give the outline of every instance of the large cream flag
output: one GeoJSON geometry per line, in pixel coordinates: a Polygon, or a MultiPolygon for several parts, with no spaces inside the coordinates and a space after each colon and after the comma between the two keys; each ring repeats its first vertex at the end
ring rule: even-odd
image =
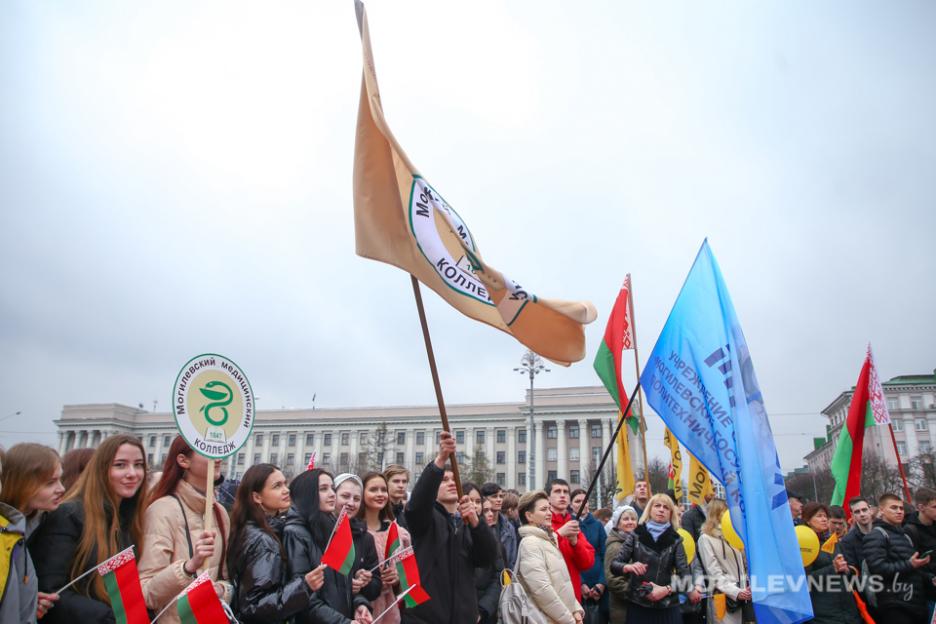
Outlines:
{"type": "Polygon", "coordinates": [[[363,49],[364,67],[357,126],[353,175],[356,249],[358,255],[394,265],[410,273],[464,314],[510,334],[538,354],[564,366],[585,357],[584,325],[596,319],[596,310],[591,303],[550,300],[539,298],[481,260],[477,242],[462,218],[418,172],[394,138],[384,118],[370,43],[367,19],[363,3],[355,2],[363,49]]]}

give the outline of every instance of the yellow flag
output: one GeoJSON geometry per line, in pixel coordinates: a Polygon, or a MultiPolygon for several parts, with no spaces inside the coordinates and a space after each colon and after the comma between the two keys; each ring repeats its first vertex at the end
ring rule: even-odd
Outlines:
{"type": "Polygon", "coordinates": [[[583,325],[593,321],[598,314],[591,303],[542,299],[482,261],[476,239],[462,218],[418,172],[392,134],[384,117],[369,37],[368,24],[363,4],[355,2],[363,49],[364,65],[356,134],[353,180],[356,251],[358,255],[394,265],[408,272],[465,315],[506,332],[540,355],[562,365],[581,360],[586,355],[583,325]]]}
{"type": "MultiPolygon", "coordinates": [[[[619,429],[617,440],[617,450],[618,450],[616,471],[618,492],[616,498],[619,501],[628,496],[634,492],[635,482],[634,472],[630,454],[629,433],[630,428],[625,425],[619,429]]],[[[622,416],[619,410],[618,419],[622,416]]]]}
{"type": "Polygon", "coordinates": [[[705,503],[705,499],[713,495],[714,491],[709,473],[697,458],[687,451],[689,458],[689,466],[688,497],[691,503],[702,505],[705,503]]]}
{"type": "Polygon", "coordinates": [[[664,436],[664,444],[669,448],[671,455],[671,462],[668,477],[668,488],[673,490],[677,502],[681,502],[682,498],[682,486],[681,482],[682,468],[682,460],[680,448],[677,439],[667,427],[664,436]]]}
{"type": "Polygon", "coordinates": [[[833,531],[830,537],[823,543],[821,547],[821,551],[830,554],[834,554],[834,550],[837,543],[839,539],[838,534],[833,531]]]}

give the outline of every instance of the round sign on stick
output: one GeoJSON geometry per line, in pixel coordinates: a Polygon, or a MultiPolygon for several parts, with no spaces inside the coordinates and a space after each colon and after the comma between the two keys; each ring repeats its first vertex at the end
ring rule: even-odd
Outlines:
{"type": "Polygon", "coordinates": [[[687,563],[691,564],[694,559],[696,552],[696,545],[691,534],[685,529],[681,528],[676,531],[683,539],[683,545],[687,559],[687,563]]]}
{"type": "Polygon", "coordinates": [[[817,559],[820,548],[820,544],[818,536],[814,530],[807,526],[803,525],[799,525],[795,527],[795,531],[804,567],[811,565],[817,559]]]}
{"type": "MultiPolygon", "coordinates": [[[[209,353],[193,357],[181,368],[173,387],[171,404],[178,431],[192,449],[209,459],[223,459],[237,452],[249,438],[255,417],[255,400],[249,381],[240,367],[227,357],[209,353]]],[[[206,504],[204,520],[205,529],[210,530],[213,524],[215,462],[209,460],[206,487],[206,504]]]]}
{"type": "Polygon", "coordinates": [[[743,550],[745,545],[735,530],[731,521],[730,514],[727,510],[723,513],[720,524],[723,536],[728,543],[734,548],[738,550],[743,550]]]}

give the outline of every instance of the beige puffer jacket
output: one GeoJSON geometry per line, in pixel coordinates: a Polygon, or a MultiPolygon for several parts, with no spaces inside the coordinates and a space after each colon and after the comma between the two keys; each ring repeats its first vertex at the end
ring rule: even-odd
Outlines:
{"type": "MultiPolygon", "coordinates": [[[[186,519],[193,547],[204,528],[205,497],[183,479],[176,487],[176,496],[179,502],[171,496],[165,496],[153,502],[145,511],[144,542],[141,558],[138,563],[140,579],[146,606],[151,610],[159,612],[195,579],[183,571],[183,565],[189,558],[189,551],[185,533],[186,519]],[[185,520],[179,503],[184,507],[185,520]]],[[[227,512],[216,502],[215,507],[219,510],[223,527],[216,527],[215,552],[203,565],[202,570],[208,569],[213,580],[217,581],[218,564],[222,563],[222,578],[227,579],[226,562],[222,562],[222,544],[220,529],[224,532],[226,544],[228,540],[230,523],[227,512]]],[[[160,624],[178,624],[180,620],[176,609],[170,607],[159,619],[160,624]]],[[[224,601],[230,603],[232,591],[230,583],[225,583],[224,601]]]]}
{"type": "Polygon", "coordinates": [[[530,598],[551,622],[558,624],[575,624],[574,612],[585,612],[577,601],[566,564],[553,536],[541,528],[530,525],[524,525],[519,528],[520,541],[517,565],[517,576],[530,598]]]}

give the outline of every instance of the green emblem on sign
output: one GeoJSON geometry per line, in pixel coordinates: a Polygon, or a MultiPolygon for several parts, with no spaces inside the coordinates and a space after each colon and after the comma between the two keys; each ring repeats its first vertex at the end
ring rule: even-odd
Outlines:
{"type": "Polygon", "coordinates": [[[209,381],[204,388],[198,388],[199,392],[207,399],[212,402],[204,405],[197,411],[204,412],[206,420],[214,426],[219,427],[226,423],[228,418],[227,406],[234,400],[234,393],[231,389],[231,387],[222,381],[209,381]],[[211,417],[211,410],[220,409],[222,413],[221,418],[215,419],[211,417]],[[220,386],[227,392],[220,392],[216,390],[208,390],[220,386]]]}

